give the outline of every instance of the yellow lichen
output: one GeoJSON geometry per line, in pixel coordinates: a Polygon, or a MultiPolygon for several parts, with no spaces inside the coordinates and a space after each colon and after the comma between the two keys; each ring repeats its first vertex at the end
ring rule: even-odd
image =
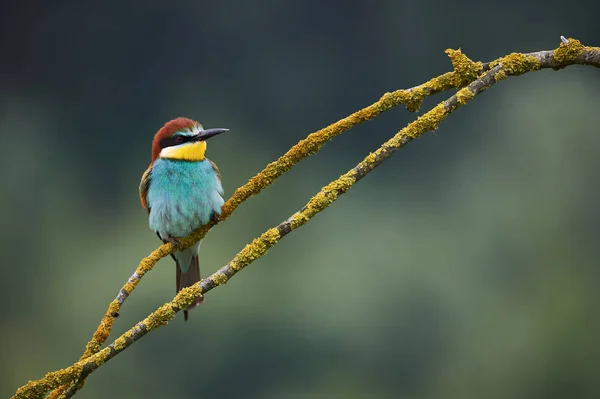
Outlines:
{"type": "MultiPolygon", "coordinates": [[[[116,351],[121,351],[126,345],[126,339],[124,335],[120,336],[122,337],[117,338],[114,342],[113,346],[116,351]]],[[[130,332],[131,330],[127,331],[130,332]]]]}
{"type": "Polygon", "coordinates": [[[505,71],[503,70],[501,70],[497,72],[494,77],[495,81],[498,82],[508,77],[505,71]]]}
{"type": "Polygon", "coordinates": [[[332,182],[325,187],[324,191],[328,191],[345,192],[349,190],[355,182],[356,178],[350,173],[346,173],[338,178],[338,179],[332,182]]]}
{"type": "Polygon", "coordinates": [[[380,103],[382,107],[389,107],[393,106],[395,96],[400,96],[404,94],[404,90],[400,90],[393,93],[389,92],[384,93],[380,98],[378,102],[379,103],[380,103]]]}
{"type": "Polygon", "coordinates": [[[268,230],[260,237],[263,237],[264,241],[268,243],[271,246],[275,244],[280,238],[280,234],[277,228],[272,228],[268,230]]]}
{"type": "Polygon", "coordinates": [[[41,398],[45,397],[47,392],[52,389],[59,386],[68,384],[81,376],[83,369],[83,364],[79,362],[67,368],[57,371],[48,373],[41,379],[37,381],[30,381],[24,386],[19,388],[11,399],[26,399],[41,398]]]}
{"type": "Polygon", "coordinates": [[[491,67],[495,67],[500,63],[502,64],[502,68],[507,75],[516,76],[523,74],[527,72],[539,70],[541,66],[539,61],[536,57],[519,53],[512,53],[495,61],[490,64],[491,67]]]}
{"type": "Polygon", "coordinates": [[[423,99],[426,95],[423,91],[423,87],[421,86],[411,90],[398,90],[392,93],[385,93],[389,95],[387,98],[386,96],[382,97],[382,103],[386,109],[390,108],[398,104],[405,104],[406,108],[411,112],[416,112],[420,107],[422,103],[423,99]]]}
{"type": "Polygon", "coordinates": [[[213,273],[212,280],[215,284],[216,285],[220,285],[225,284],[228,280],[228,278],[224,273],[218,272],[214,274],[213,273]]]}
{"type": "Polygon", "coordinates": [[[111,315],[119,311],[120,309],[119,302],[118,304],[117,300],[113,300],[109,305],[108,309],[106,313],[110,315],[111,315]]]}
{"type": "Polygon", "coordinates": [[[475,94],[468,88],[463,88],[456,93],[457,101],[458,106],[461,106],[465,104],[475,96],[475,94]]]}
{"type": "MultiPolygon", "coordinates": [[[[175,301],[179,307],[184,308],[190,305],[202,294],[202,290],[197,283],[193,285],[185,288],[179,291],[175,297],[175,301]]],[[[172,311],[172,309],[165,307],[164,309],[160,309],[162,313],[162,311],[172,311]]]]}
{"type": "MultiPolygon", "coordinates": [[[[291,230],[294,230],[299,227],[305,224],[308,220],[308,218],[306,214],[302,212],[297,212],[291,216],[290,219],[290,226],[291,230]]],[[[324,194],[320,193],[316,194],[319,196],[324,196],[324,194]]]]}
{"type": "Polygon", "coordinates": [[[455,87],[461,87],[477,79],[483,68],[482,62],[474,62],[459,50],[447,49],[446,53],[449,57],[452,63],[455,73],[453,78],[454,80],[455,87]]]}
{"type": "Polygon", "coordinates": [[[277,242],[279,238],[279,232],[275,229],[270,229],[259,237],[255,239],[249,244],[247,244],[229,264],[233,270],[238,271],[254,260],[265,254],[269,248],[277,242]]]}
{"type": "Polygon", "coordinates": [[[434,78],[433,78],[424,85],[426,87],[431,87],[434,92],[441,92],[453,88],[454,76],[456,72],[452,71],[454,72],[449,72],[434,78]]]}
{"type": "Polygon", "coordinates": [[[412,138],[416,138],[425,132],[431,130],[435,130],[440,122],[448,115],[448,111],[442,102],[435,107],[427,113],[418,118],[416,121],[410,124],[406,128],[406,135],[412,138]]]}
{"type": "Polygon", "coordinates": [[[376,161],[377,157],[376,153],[371,152],[363,161],[367,166],[369,166],[371,165],[376,161]]]}
{"type": "Polygon", "coordinates": [[[181,310],[192,304],[196,298],[200,296],[200,290],[195,284],[194,286],[188,287],[180,291],[176,296],[175,300],[171,303],[164,304],[146,318],[142,323],[146,328],[146,330],[151,330],[163,325],[167,325],[169,320],[173,319],[176,313],[172,306],[178,306],[181,310]]]}
{"type": "Polygon", "coordinates": [[[579,40],[569,38],[567,43],[561,43],[558,49],[553,51],[553,56],[555,60],[562,64],[566,65],[574,61],[577,57],[581,55],[584,49],[584,47],[579,40]]]}
{"type": "Polygon", "coordinates": [[[128,282],[123,286],[123,290],[127,292],[127,293],[131,293],[135,287],[136,285],[136,284],[128,282]]]}
{"type": "Polygon", "coordinates": [[[230,261],[229,263],[229,267],[236,272],[240,271],[244,266],[245,265],[241,265],[237,257],[230,261]]]}

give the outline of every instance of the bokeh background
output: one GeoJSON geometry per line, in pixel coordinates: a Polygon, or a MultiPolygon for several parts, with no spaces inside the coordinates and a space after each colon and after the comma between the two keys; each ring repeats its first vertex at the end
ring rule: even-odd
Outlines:
{"type": "MultiPolygon", "coordinates": [[[[449,117],[436,132],[426,134],[390,159],[331,207],[291,235],[225,286],[209,293],[207,303],[184,324],[182,316],[149,335],[95,372],[79,395],[84,398],[597,398],[600,394],[599,258],[600,72],[596,68],[576,66],[557,72],[547,70],[504,81],[449,117]]],[[[159,244],[138,201],[138,182],[149,161],[151,136],[169,119],[184,115],[199,120],[207,127],[229,127],[232,132],[210,141],[208,155],[222,170],[227,195],[309,133],[375,101],[386,91],[411,87],[452,68],[443,50],[459,47],[474,60],[488,61],[514,51],[527,52],[557,47],[560,34],[599,46],[598,1],[493,2],[465,1],[280,2],[110,1],[3,2],[0,17],[0,146],[1,152],[0,231],[2,306],[0,396],[9,397],[19,385],[76,361],[109,303],[143,257],[159,244]]],[[[342,174],[416,116],[399,107],[343,134],[237,210],[228,221],[214,228],[203,243],[201,261],[205,275],[230,260],[247,242],[300,208],[320,187],[342,174]]],[[[174,295],[174,264],[167,258],[148,274],[120,312],[111,340],[174,295]]],[[[443,93],[425,102],[422,112],[453,94],[443,93]]]]}

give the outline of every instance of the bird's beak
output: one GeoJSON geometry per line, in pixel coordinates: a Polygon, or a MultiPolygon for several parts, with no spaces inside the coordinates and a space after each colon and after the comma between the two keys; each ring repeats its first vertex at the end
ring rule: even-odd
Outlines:
{"type": "Polygon", "coordinates": [[[201,131],[196,135],[194,137],[194,141],[204,141],[211,137],[215,136],[222,133],[229,131],[229,129],[223,128],[212,128],[210,129],[206,129],[201,131]]]}

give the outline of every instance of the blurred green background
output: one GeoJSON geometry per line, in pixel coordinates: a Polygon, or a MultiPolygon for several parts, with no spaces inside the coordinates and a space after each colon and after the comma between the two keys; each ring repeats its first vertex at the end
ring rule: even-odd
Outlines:
{"type": "MultiPolygon", "coordinates": [[[[284,240],[227,285],[211,292],[205,305],[193,312],[187,324],[180,315],[166,327],[151,333],[94,373],[79,397],[94,398],[597,398],[600,394],[599,256],[600,70],[577,66],[557,72],[547,70],[504,81],[449,117],[439,129],[408,145],[322,214],[284,240]]],[[[443,50],[459,47],[474,60],[488,61],[514,51],[525,52],[556,48],[560,34],[600,46],[599,2],[447,1],[252,2],[148,1],[103,1],[4,2],[1,7],[0,122],[1,176],[0,215],[2,303],[0,396],[9,397],[21,384],[77,360],[106,308],[142,258],[159,244],[138,201],[138,179],[149,163],[151,137],[167,120],[180,115],[200,120],[207,127],[228,127],[232,131],[210,142],[208,156],[220,166],[227,195],[309,133],[375,101],[386,91],[411,87],[452,68],[443,50]]],[[[201,266],[205,276],[227,262],[251,239],[297,210],[322,186],[342,174],[416,116],[399,107],[340,136],[257,196],[243,204],[228,221],[213,229],[202,245],[201,266]]],[[[111,340],[174,295],[174,263],[166,258],[147,276],[122,309],[111,340]]],[[[453,94],[446,92],[425,102],[422,112],[453,94]]]]}

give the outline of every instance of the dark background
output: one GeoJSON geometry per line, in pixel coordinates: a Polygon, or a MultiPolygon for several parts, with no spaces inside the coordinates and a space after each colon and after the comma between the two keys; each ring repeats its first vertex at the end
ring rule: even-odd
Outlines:
{"type": "MultiPolygon", "coordinates": [[[[596,68],[576,66],[557,72],[546,70],[503,81],[448,118],[437,130],[410,144],[309,224],[295,232],[225,286],[210,293],[206,305],[192,313],[188,324],[179,315],[170,325],[148,335],[90,376],[81,398],[201,398],[594,398],[600,395],[599,247],[600,73],[596,68]]],[[[149,163],[151,137],[164,122],[179,115],[197,119],[207,127],[229,127],[232,132],[210,141],[208,156],[220,166],[227,195],[309,133],[377,100],[386,91],[411,87],[452,68],[443,50],[459,47],[474,60],[489,61],[514,51],[525,52],[556,48],[562,35],[600,46],[599,2],[587,1],[461,1],[283,2],[113,1],[2,2],[0,18],[1,281],[1,397],[10,396],[18,386],[77,360],[106,308],[143,257],[159,244],[138,201],[138,179],[149,163]]],[[[300,208],[322,186],[345,172],[416,116],[399,107],[337,138],[239,209],[205,238],[200,259],[205,276],[227,262],[250,240],[300,208]]],[[[147,276],[122,309],[111,340],[174,295],[174,265],[166,258],[147,276]]],[[[450,91],[425,102],[422,112],[451,95],[450,91]]]]}

